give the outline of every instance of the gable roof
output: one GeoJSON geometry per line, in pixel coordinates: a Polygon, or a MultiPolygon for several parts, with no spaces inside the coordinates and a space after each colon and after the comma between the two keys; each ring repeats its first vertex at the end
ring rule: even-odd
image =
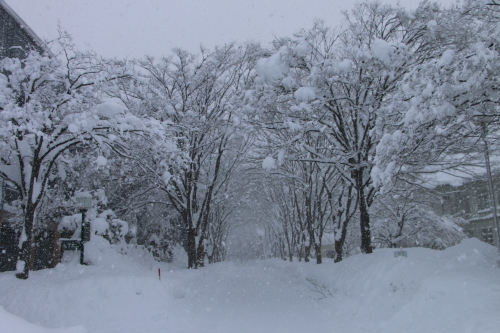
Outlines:
{"type": "Polygon", "coordinates": [[[52,55],[45,43],[36,34],[22,19],[4,0],[0,0],[0,58],[8,55],[9,51],[16,48],[19,49],[19,47],[24,50],[29,49],[33,49],[42,54],[52,55]],[[15,45],[17,44],[25,44],[23,45],[15,45]]]}

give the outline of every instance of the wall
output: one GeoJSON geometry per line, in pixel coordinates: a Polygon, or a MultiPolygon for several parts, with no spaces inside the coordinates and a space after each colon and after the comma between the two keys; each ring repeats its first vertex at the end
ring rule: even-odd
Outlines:
{"type": "MultiPolygon", "coordinates": [[[[466,227],[466,231],[471,237],[475,237],[490,244],[497,246],[498,242],[491,209],[491,201],[487,180],[474,180],[457,187],[447,185],[443,185],[436,188],[434,192],[442,198],[441,202],[437,202],[432,206],[436,213],[440,215],[455,215],[460,216],[469,221],[469,225],[466,227]]],[[[500,188],[500,176],[495,176],[493,181],[494,185],[497,207],[500,207],[500,193],[496,190],[500,188]]]]}

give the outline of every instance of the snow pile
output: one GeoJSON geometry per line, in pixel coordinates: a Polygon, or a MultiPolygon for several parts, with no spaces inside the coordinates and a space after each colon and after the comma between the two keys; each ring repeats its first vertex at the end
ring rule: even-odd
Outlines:
{"type": "Polygon", "coordinates": [[[1,328],[2,332],[17,333],[80,333],[84,333],[85,329],[83,327],[79,327],[64,329],[57,329],[53,330],[44,328],[33,324],[27,321],[8,312],[2,307],[0,305],[0,318],[1,328]]]}
{"type": "MultiPolygon", "coordinates": [[[[30,324],[5,312],[5,310],[36,324],[52,328],[83,326],[87,332],[231,332],[382,332],[386,333],[397,332],[497,332],[500,325],[500,269],[495,265],[496,249],[476,239],[467,239],[460,244],[442,251],[419,248],[406,249],[408,257],[394,257],[394,249],[376,250],[372,255],[355,255],[335,264],[327,259],[324,264],[289,262],[278,259],[238,263],[232,262],[220,263],[196,270],[188,270],[176,263],[170,264],[155,263],[151,258],[132,251],[126,256],[108,253],[99,266],[81,266],[75,262],[59,265],[55,269],[33,272],[27,281],[17,280],[12,272],[0,273],[0,306],[0,320],[19,330],[30,324]],[[161,281],[157,276],[161,268],[161,281]]],[[[34,327],[32,332],[53,332],[42,329],[34,327]]],[[[78,327],[70,332],[80,332],[78,327]]]]}
{"type": "Polygon", "coordinates": [[[105,235],[108,231],[109,227],[109,223],[107,222],[105,218],[97,217],[91,221],[91,234],[94,235],[105,235]]]}
{"type": "Polygon", "coordinates": [[[442,251],[419,248],[407,249],[408,257],[394,257],[394,249],[377,250],[373,255],[357,255],[335,265],[333,269],[320,268],[310,277],[334,291],[332,299],[327,299],[328,305],[345,327],[340,332],[468,332],[497,332],[500,325],[500,317],[497,312],[500,307],[500,269],[495,265],[496,249],[491,246],[476,239],[466,239],[460,244],[442,251]],[[352,318],[349,323],[344,318],[352,318]]]}
{"type": "MultiPolygon", "coordinates": [[[[128,248],[127,255],[122,255],[102,237],[92,237],[90,242],[86,244],[85,259],[94,263],[90,266],[79,266],[79,251],[65,253],[66,262],[58,264],[57,268],[31,272],[29,279],[24,282],[15,278],[13,272],[0,273],[0,304],[9,312],[38,325],[50,328],[84,327],[86,329],[68,332],[141,332],[139,325],[149,317],[162,316],[169,307],[170,294],[158,285],[157,264],[149,253],[138,249],[128,248]],[[98,252],[100,261],[88,260],[97,255],[88,249],[98,252]]],[[[32,332],[53,332],[43,330],[32,332]]],[[[0,333],[4,327],[0,324],[0,333]]],[[[31,332],[29,329],[21,332],[31,332]]]]}
{"type": "Polygon", "coordinates": [[[65,232],[74,233],[74,231],[78,229],[78,228],[81,224],[81,218],[82,220],[81,214],[73,214],[75,215],[67,216],[63,216],[58,226],[58,231],[61,232],[65,232]]]}

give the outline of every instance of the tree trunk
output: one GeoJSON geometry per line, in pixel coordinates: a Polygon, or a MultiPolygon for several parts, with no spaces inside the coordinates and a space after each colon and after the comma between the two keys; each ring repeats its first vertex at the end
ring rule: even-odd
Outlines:
{"type": "Polygon", "coordinates": [[[285,261],[287,260],[285,250],[285,246],[284,242],[280,239],[280,253],[281,259],[285,261]]]}
{"type": "Polygon", "coordinates": [[[361,238],[361,249],[362,253],[372,253],[371,238],[370,223],[368,209],[365,200],[364,196],[360,198],[360,216],[361,238]]]}
{"type": "Polygon", "coordinates": [[[27,204],[24,225],[24,229],[26,240],[22,244],[21,253],[19,259],[24,262],[24,267],[22,272],[16,274],[16,277],[20,279],[26,279],[29,277],[29,273],[34,263],[33,231],[35,215],[35,208],[33,204],[29,203],[27,204]]]}
{"type": "Polygon", "coordinates": [[[197,266],[200,267],[204,267],[205,250],[204,243],[204,238],[202,235],[198,243],[197,254],[197,266]]]}
{"type": "Polygon", "coordinates": [[[335,241],[334,245],[335,251],[335,257],[334,262],[339,262],[343,260],[343,246],[345,242],[347,230],[347,223],[345,220],[342,224],[342,228],[340,230],[341,234],[339,238],[335,237],[335,241]]]}
{"type": "Polygon", "coordinates": [[[311,249],[316,249],[315,247],[316,245],[315,236],[313,228],[313,223],[309,221],[312,221],[312,218],[309,218],[307,223],[308,223],[309,243],[307,247],[306,245],[306,250],[305,261],[308,262],[309,262],[309,258],[311,255],[311,249]]]}
{"type": "Polygon", "coordinates": [[[57,222],[56,224],[51,226],[52,227],[50,233],[49,238],[50,236],[50,244],[49,248],[50,254],[50,260],[48,264],[48,268],[55,268],[58,263],[60,262],[61,252],[60,234],[58,230],[58,227],[57,222]]]}
{"type": "Polygon", "coordinates": [[[197,263],[196,242],[196,231],[193,227],[189,227],[187,233],[187,243],[188,265],[188,269],[196,269],[197,267],[197,263]]]}
{"type": "Polygon", "coordinates": [[[359,200],[360,223],[361,235],[361,249],[362,253],[372,253],[371,240],[370,221],[367,203],[366,202],[366,196],[364,191],[365,189],[365,185],[363,181],[363,175],[364,167],[353,171],[356,181],[356,187],[359,200]]]}
{"type": "Polygon", "coordinates": [[[320,243],[315,243],[316,258],[316,262],[317,264],[321,264],[322,262],[321,245],[320,243]]]}
{"type": "Polygon", "coordinates": [[[208,263],[211,264],[218,262],[220,262],[219,257],[219,253],[218,248],[215,244],[213,247],[212,253],[207,255],[208,259],[208,263]]]}

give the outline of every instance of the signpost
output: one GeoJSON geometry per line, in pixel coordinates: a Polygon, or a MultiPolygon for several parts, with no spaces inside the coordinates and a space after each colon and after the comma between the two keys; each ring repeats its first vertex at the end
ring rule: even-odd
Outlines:
{"type": "Polygon", "coordinates": [[[83,242],[87,242],[90,241],[91,234],[90,227],[90,222],[82,222],[82,240],[83,242]]]}
{"type": "Polygon", "coordinates": [[[90,222],[85,222],[85,216],[88,209],[92,208],[92,197],[87,194],[82,194],[76,197],[78,206],[82,215],[81,229],[80,240],[76,239],[67,239],[61,241],[61,246],[63,251],[80,251],[80,264],[84,266],[84,243],[90,241],[91,233],[90,222]]]}
{"type": "Polygon", "coordinates": [[[407,251],[405,251],[401,249],[399,251],[395,251],[394,253],[394,257],[405,256],[403,257],[408,257],[407,251]]]}
{"type": "Polygon", "coordinates": [[[86,239],[90,240],[90,224],[87,222],[85,222],[85,216],[88,209],[92,208],[92,199],[91,194],[83,193],[76,197],[79,208],[82,214],[81,231],[80,259],[80,264],[84,266],[84,243],[86,239]]]}
{"type": "Polygon", "coordinates": [[[61,246],[62,244],[62,250],[64,251],[68,250],[69,251],[75,251],[80,250],[81,242],[80,240],[76,240],[71,239],[67,240],[62,240],[61,246]]]}

